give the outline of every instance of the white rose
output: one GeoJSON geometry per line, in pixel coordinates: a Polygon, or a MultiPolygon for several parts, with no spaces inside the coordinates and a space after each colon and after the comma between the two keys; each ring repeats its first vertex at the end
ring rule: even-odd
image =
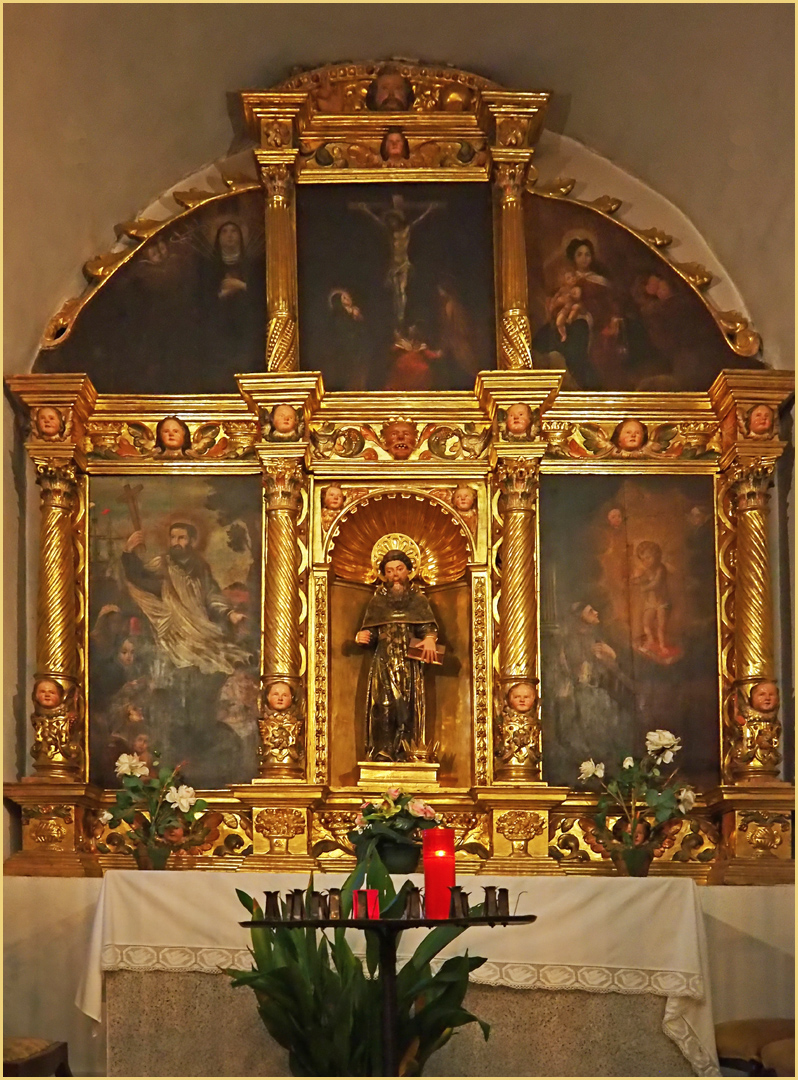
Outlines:
{"type": "Polygon", "coordinates": [[[581,763],[580,768],[579,780],[585,780],[595,775],[600,778],[604,776],[604,764],[600,763],[596,764],[591,758],[581,763]]]}
{"type": "Polygon", "coordinates": [[[657,729],[646,733],[646,751],[654,757],[657,764],[670,763],[673,759],[674,753],[681,749],[681,741],[670,732],[664,729],[657,729]]]}
{"type": "Polygon", "coordinates": [[[686,786],[677,791],[677,804],[680,811],[683,815],[687,815],[692,809],[696,801],[696,792],[691,788],[686,786]]]}
{"type": "Polygon", "coordinates": [[[427,816],[426,812],[427,808],[427,804],[420,799],[414,798],[409,801],[406,805],[406,809],[412,816],[419,817],[423,817],[427,816]]]}
{"type": "Polygon", "coordinates": [[[112,814],[108,810],[104,810],[99,816],[99,822],[104,825],[109,823],[112,819],[112,814]]]}
{"type": "Polygon", "coordinates": [[[184,813],[189,811],[191,807],[197,800],[195,791],[191,786],[182,785],[178,788],[172,786],[167,793],[166,797],[166,801],[184,813]]]}
{"type": "Polygon", "coordinates": [[[130,775],[140,777],[148,776],[149,772],[149,768],[147,764],[139,758],[137,754],[122,754],[117,760],[115,766],[116,776],[130,775]]]}
{"type": "Polygon", "coordinates": [[[634,764],[634,760],[632,756],[627,756],[624,760],[622,764],[622,769],[628,769],[633,768],[634,764]]]}

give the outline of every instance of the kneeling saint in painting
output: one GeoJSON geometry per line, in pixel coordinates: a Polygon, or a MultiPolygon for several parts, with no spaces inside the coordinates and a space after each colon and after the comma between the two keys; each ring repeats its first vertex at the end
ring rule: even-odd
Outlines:
{"type": "Polygon", "coordinates": [[[369,759],[398,761],[416,758],[425,743],[425,714],[424,663],[436,662],[437,625],[430,604],[418,585],[410,579],[414,568],[410,558],[402,550],[388,550],[379,563],[380,582],[367,608],[356,642],[362,646],[377,645],[369,671],[366,711],[366,754],[369,759]],[[421,640],[417,649],[422,659],[415,659],[410,656],[412,638],[421,640]]]}

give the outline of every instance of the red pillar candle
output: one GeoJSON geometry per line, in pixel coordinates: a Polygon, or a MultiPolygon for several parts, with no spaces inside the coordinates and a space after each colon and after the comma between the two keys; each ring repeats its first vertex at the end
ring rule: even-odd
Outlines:
{"type": "Polygon", "coordinates": [[[445,828],[432,828],[423,831],[423,859],[425,890],[425,917],[431,919],[444,919],[449,917],[451,899],[450,888],[455,885],[454,830],[445,828]]]}

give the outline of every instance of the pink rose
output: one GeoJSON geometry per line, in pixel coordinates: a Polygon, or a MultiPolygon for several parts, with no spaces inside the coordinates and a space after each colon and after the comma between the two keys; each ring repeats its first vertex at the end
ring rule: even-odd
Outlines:
{"type": "Polygon", "coordinates": [[[399,787],[391,787],[386,791],[385,796],[392,801],[396,800],[400,797],[402,793],[402,789],[399,787]]]}
{"type": "Polygon", "coordinates": [[[362,814],[359,813],[355,819],[355,826],[364,826],[366,823],[366,821],[362,814]]]}

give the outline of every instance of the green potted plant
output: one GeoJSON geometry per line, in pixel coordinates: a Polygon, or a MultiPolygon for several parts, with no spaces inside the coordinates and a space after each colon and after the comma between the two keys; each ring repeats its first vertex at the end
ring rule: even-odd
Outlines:
{"type": "Polygon", "coordinates": [[[646,876],[655,852],[663,847],[669,836],[689,814],[696,800],[694,789],[676,780],[676,767],[665,776],[661,766],[670,764],[681,747],[681,741],[668,730],[658,729],[646,733],[646,754],[638,761],[631,755],[624,758],[617,776],[605,782],[605,765],[589,759],[581,763],[579,781],[597,780],[603,790],[598,800],[595,818],[596,835],[602,847],[609,855],[620,872],[633,876],[646,876]],[[607,823],[610,817],[616,818],[611,826],[607,823]]]}
{"type": "MultiPolygon", "coordinates": [[[[284,927],[251,927],[251,953],[253,965],[250,971],[229,970],[233,987],[249,986],[256,996],[259,1015],[272,1037],[288,1051],[292,1076],[383,1076],[382,1017],[383,988],[379,968],[379,946],[376,933],[366,930],[366,964],[352,952],[344,928],[334,928],[330,937],[321,929],[292,927],[287,919],[284,927]]],[[[434,974],[430,963],[443,948],[463,932],[464,927],[443,925],[430,930],[396,977],[398,1023],[399,1075],[420,1076],[429,1057],[448,1042],[457,1027],[476,1021],[487,1040],[490,1026],[462,1008],[470,972],[484,963],[486,959],[464,955],[448,958],[434,974]]],[[[342,887],[341,904],[343,918],[351,913],[353,891],[364,885],[378,889],[381,918],[401,914],[411,882],[407,880],[398,893],[378,856],[358,865],[342,887]]],[[[255,899],[237,889],[239,898],[253,920],[264,917],[255,899]]],[[[470,912],[475,915],[483,913],[481,904],[470,912]]],[[[307,904],[314,886],[311,876],[307,904]]]]}
{"type": "Polygon", "coordinates": [[[348,833],[348,838],[354,846],[358,862],[365,862],[375,850],[390,873],[412,873],[417,869],[421,848],[418,834],[425,829],[440,826],[440,820],[434,809],[420,798],[406,794],[399,786],[390,788],[383,794],[380,803],[364,801],[355,820],[355,828],[348,833]]]}
{"type": "Polygon", "coordinates": [[[207,803],[197,797],[193,788],[180,782],[179,768],[160,768],[157,760],[149,762],[135,754],[122,754],[116,761],[115,770],[122,783],[122,789],[117,792],[114,804],[100,815],[101,822],[115,829],[123,822],[129,826],[128,835],[135,845],[133,853],[139,869],[164,870],[173,851],[186,851],[201,844],[220,819],[221,815],[205,814],[207,803]]]}

